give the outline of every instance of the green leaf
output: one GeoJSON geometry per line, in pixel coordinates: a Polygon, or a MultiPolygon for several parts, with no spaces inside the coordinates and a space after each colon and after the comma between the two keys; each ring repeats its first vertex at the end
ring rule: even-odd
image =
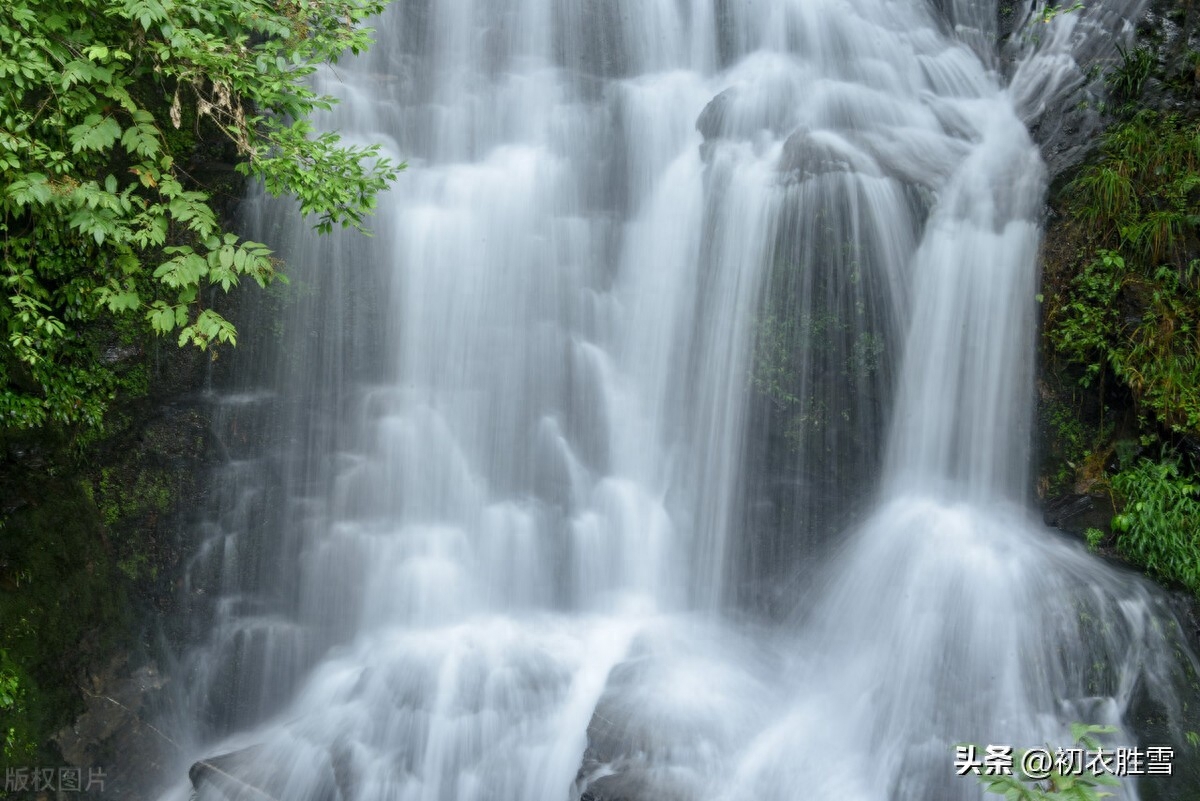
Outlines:
{"type": "Polygon", "coordinates": [[[122,143],[128,153],[146,158],[151,158],[157,155],[160,149],[159,144],[159,132],[153,125],[146,123],[138,123],[127,128],[121,138],[122,143]]]}
{"type": "Polygon", "coordinates": [[[110,311],[117,312],[136,309],[140,304],[140,299],[136,291],[129,291],[111,294],[107,299],[107,305],[110,311]]]}
{"type": "Polygon", "coordinates": [[[18,208],[28,205],[46,205],[52,197],[51,187],[46,176],[40,173],[31,172],[13,181],[7,189],[8,196],[18,208]]]}
{"type": "Polygon", "coordinates": [[[121,126],[110,116],[102,116],[98,114],[89,114],[81,124],[68,128],[68,136],[73,153],[78,153],[82,151],[97,151],[110,149],[121,135],[121,126]]]}
{"type": "Polygon", "coordinates": [[[162,301],[156,301],[151,308],[147,316],[154,330],[160,334],[164,334],[174,329],[176,322],[176,317],[175,310],[162,301]]]}

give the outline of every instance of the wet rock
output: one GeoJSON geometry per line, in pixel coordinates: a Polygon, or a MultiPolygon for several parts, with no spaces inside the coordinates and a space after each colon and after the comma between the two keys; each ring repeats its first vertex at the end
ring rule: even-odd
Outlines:
{"type": "Polygon", "coordinates": [[[785,142],[777,168],[780,173],[786,174],[788,178],[797,182],[821,175],[840,172],[851,172],[854,168],[848,155],[819,139],[806,129],[802,128],[792,133],[785,142]]]}
{"type": "MultiPolygon", "coordinates": [[[[275,763],[265,747],[260,744],[202,759],[191,765],[188,775],[195,791],[195,801],[287,801],[289,772],[287,766],[275,763]]],[[[350,751],[336,745],[329,754],[329,761],[322,768],[325,775],[321,781],[311,787],[312,792],[305,797],[312,801],[346,801],[355,797],[356,780],[352,772],[350,751]]]]}
{"type": "Polygon", "coordinates": [[[581,771],[576,782],[577,787],[582,789],[579,801],[693,801],[694,795],[671,785],[668,771],[656,770],[637,760],[620,760],[614,764],[593,765],[590,772],[581,771]]]}
{"type": "Polygon", "coordinates": [[[639,752],[641,743],[632,742],[625,726],[617,726],[602,713],[595,712],[586,731],[588,743],[575,782],[575,787],[581,801],[661,801],[663,788],[656,786],[647,776],[648,765],[639,752]]]}
{"type": "Polygon", "coordinates": [[[1111,498],[1104,494],[1068,494],[1047,501],[1043,510],[1043,518],[1046,525],[1057,528],[1071,534],[1082,535],[1090,528],[1107,529],[1114,513],[1111,498]]]}
{"type": "Polygon", "coordinates": [[[644,777],[626,773],[603,776],[591,782],[581,796],[579,801],[683,801],[676,796],[666,797],[662,796],[659,788],[655,787],[644,777]]]}
{"type": "Polygon", "coordinates": [[[725,122],[733,99],[734,87],[723,91],[714,97],[705,107],[697,119],[696,127],[706,141],[712,139],[719,138],[725,135],[725,122]]]}
{"type": "Polygon", "coordinates": [[[83,768],[85,777],[89,769],[103,771],[105,798],[146,798],[166,780],[177,751],[175,743],[147,720],[151,718],[153,704],[162,694],[167,682],[153,662],[132,668],[126,656],[120,655],[112,660],[105,669],[90,677],[80,687],[87,708],[70,726],[59,731],[54,738],[66,765],[83,768]]]}
{"type": "MultiPolygon", "coordinates": [[[[194,763],[189,770],[189,778],[195,790],[198,801],[281,801],[276,794],[258,784],[256,773],[261,773],[261,762],[264,755],[262,746],[252,746],[240,750],[207,758],[194,763]]],[[[328,801],[336,801],[337,796],[328,796],[328,801]]]]}
{"type": "Polygon", "coordinates": [[[774,75],[764,78],[752,86],[747,85],[730,87],[717,95],[707,104],[696,120],[696,128],[705,139],[704,150],[710,149],[715,141],[721,139],[752,141],[766,133],[773,138],[785,136],[796,124],[795,110],[801,101],[800,89],[784,75],[774,75]]]}
{"type": "Polygon", "coordinates": [[[189,770],[188,775],[193,787],[201,797],[220,797],[233,799],[244,793],[253,792],[253,788],[237,776],[243,772],[261,756],[262,746],[253,746],[242,750],[206,758],[193,764],[189,770]]]}

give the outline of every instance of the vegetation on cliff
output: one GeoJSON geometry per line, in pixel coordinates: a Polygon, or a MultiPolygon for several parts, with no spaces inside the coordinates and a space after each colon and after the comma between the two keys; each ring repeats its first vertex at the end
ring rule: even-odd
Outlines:
{"type": "MultiPolygon", "coordinates": [[[[1046,350],[1052,363],[1042,393],[1049,396],[1043,409],[1058,462],[1047,473],[1043,492],[1108,490],[1118,513],[1112,520],[1113,544],[1122,555],[1161,578],[1200,593],[1200,486],[1196,476],[1200,451],[1200,216],[1195,207],[1200,194],[1200,111],[1195,102],[1200,54],[1188,51],[1175,58],[1164,48],[1155,50],[1149,44],[1123,53],[1122,63],[1109,74],[1111,124],[1094,158],[1079,170],[1056,196],[1059,221],[1050,231],[1044,295],[1046,350]]],[[[1105,533],[1095,528],[1088,537],[1095,546],[1107,540],[1105,533]]]]}

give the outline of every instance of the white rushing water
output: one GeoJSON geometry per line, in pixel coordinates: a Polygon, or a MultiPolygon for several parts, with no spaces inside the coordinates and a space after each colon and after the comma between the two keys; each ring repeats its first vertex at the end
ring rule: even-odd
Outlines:
{"type": "MultiPolygon", "coordinates": [[[[1033,523],[1027,509],[1036,263],[1047,171],[1027,128],[1077,99],[1086,71],[1128,35],[1138,3],[1110,0],[1039,23],[1040,8],[949,0],[395,0],[368,56],[322,75],[322,88],[344,99],[326,124],[357,140],[380,141],[411,166],[380,206],[373,239],[312,237],[287,204],[256,204],[256,238],[279,242],[294,283],[258,327],[283,326],[222,405],[230,460],[187,583],[202,644],[189,658],[177,735],[200,760],[199,798],[371,801],[561,801],[573,799],[944,801],[981,798],[976,780],[954,776],[954,743],[1066,744],[1071,721],[1125,723],[1140,688],[1170,690],[1164,611],[1143,586],[1033,523]],[[816,489],[793,496],[801,508],[856,519],[816,568],[773,586],[775,617],[752,615],[739,599],[773,557],[753,544],[755,402],[770,308],[783,288],[796,331],[788,346],[805,414],[796,458],[829,485],[869,481],[837,466],[860,465],[871,483],[853,502],[816,489]]],[[[778,535],[804,545],[810,563],[819,539],[798,523],[778,535]]]]}

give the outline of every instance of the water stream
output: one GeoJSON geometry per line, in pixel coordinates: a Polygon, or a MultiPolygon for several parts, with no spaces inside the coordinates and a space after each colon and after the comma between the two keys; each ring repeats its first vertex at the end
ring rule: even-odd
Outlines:
{"type": "MultiPolygon", "coordinates": [[[[289,204],[253,201],[245,223],[258,239],[278,243],[293,285],[261,304],[258,343],[240,355],[235,387],[219,403],[228,456],[186,585],[198,644],[179,667],[187,680],[173,734],[210,765],[199,798],[302,801],[572,801],[576,799],[959,801],[981,798],[976,780],[954,776],[954,743],[1066,744],[1071,721],[1124,723],[1137,696],[1158,690],[1169,707],[1173,652],[1163,636],[1166,609],[1147,588],[1034,523],[1027,499],[1038,252],[1047,170],[1029,128],[1081,98],[1087,72],[1130,34],[1137,1],[1111,0],[1040,23],[1041,9],[970,0],[395,0],[368,55],[321,74],[321,87],[344,101],[323,123],[364,141],[380,141],[411,166],[380,205],[372,237],[314,237],[289,204]],[[762,399],[786,383],[800,412],[784,424],[803,483],[773,534],[763,534],[762,399]],[[794,376],[773,375],[772,348],[785,350],[794,376]],[[770,614],[748,598],[770,583],[770,614]]],[[[187,798],[186,782],[163,798],[187,798]]]]}

